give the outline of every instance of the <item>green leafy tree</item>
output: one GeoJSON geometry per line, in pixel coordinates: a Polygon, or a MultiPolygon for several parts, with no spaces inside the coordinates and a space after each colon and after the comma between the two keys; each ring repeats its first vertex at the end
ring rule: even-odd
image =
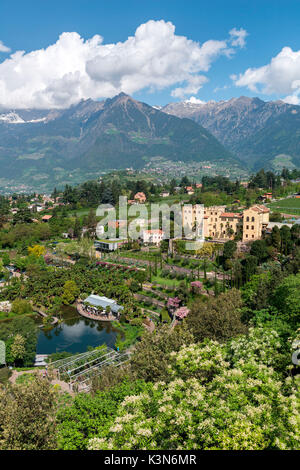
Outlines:
{"type": "Polygon", "coordinates": [[[190,313],[186,320],[187,326],[194,337],[196,341],[201,341],[207,338],[220,341],[225,341],[246,331],[246,327],[242,322],[240,309],[242,305],[241,293],[235,289],[231,289],[231,290],[216,297],[212,298],[205,302],[202,300],[197,300],[192,304],[190,313]]]}
{"type": "Polygon", "coordinates": [[[299,325],[300,321],[300,272],[299,274],[287,276],[280,285],[276,288],[271,299],[271,304],[275,306],[287,320],[296,325],[299,325]]]}
{"type": "Polygon", "coordinates": [[[19,299],[15,299],[12,304],[12,312],[13,312],[19,315],[23,315],[32,312],[32,308],[31,304],[27,300],[17,298],[19,299]]]}
{"type": "Polygon", "coordinates": [[[59,449],[68,450],[82,450],[87,449],[89,440],[96,434],[107,435],[117,413],[118,407],[127,396],[133,394],[133,395],[141,393],[146,389],[145,384],[141,381],[132,382],[126,381],[121,384],[106,391],[97,392],[95,396],[87,394],[80,394],[75,397],[73,405],[60,410],[57,416],[58,440],[58,445],[59,449]]]}
{"type": "Polygon", "coordinates": [[[267,246],[265,240],[255,240],[251,245],[250,254],[256,257],[257,258],[259,263],[263,261],[267,258],[269,254],[268,253],[267,246]]]}
{"type": "Polygon", "coordinates": [[[242,262],[242,266],[243,278],[246,283],[250,278],[256,272],[257,268],[258,261],[257,257],[252,255],[248,255],[242,262]]]}
{"type": "Polygon", "coordinates": [[[36,376],[33,381],[23,384],[17,384],[4,387],[0,385],[0,450],[51,450],[56,448],[56,435],[55,424],[56,402],[56,394],[49,382],[36,376]]]}
{"type": "Polygon", "coordinates": [[[30,318],[26,317],[20,318],[15,318],[8,322],[4,322],[0,323],[0,340],[4,341],[6,345],[6,359],[8,364],[13,364],[14,359],[11,353],[11,348],[14,338],[17,334],[21,335],[25,340],[25,353],[23,357],[22,364],[24,366],[32,366],[35,357],[37,340],[38,328],[34,321],[30,318]]]}
{"type": "Polygon", "coordinates": [[[292,248],[291,232],[288,226],[284,225],[284,226],[280,228],[281,244],[281,253],[285,255],[288,255],[290,252],[292,248]]]}
{"type": "Polygon", "coordinates": [[[10,257],[8,253],[4,253],[2,256],[2,261],[4,266],[9,266],[10,262],[10,257]]]}
{"type": "Polygon", "coordinates": [[[26,351],[25,346],[26,340],[20,334],[16,334],[11,345],[10,352],[14,363],[19,360],[23,360],[26,351]]]}
{"type": "Polygon", "coordinates": [[[272,281],[271,275],[268,271],[268,273],[257,274],[252,276],[250,281],[249,281],[243,286],[241,290],[242,296],[244,302],[245,308],[249,309],[251,315],[252,317],[255,310],[260,310],[267,307],[269,304],[269,297],[271,293],[272,281]]]}
{"type": "Polygon", "coordinates": [[[66,281],[63,287],[62,300],[63,303],[67,305],[69,305],[73,303],[78,294],[78,288],[75,282],[76,281],[70,280],[68,281],[66,281]]]}
{"type": "Polygon", "coordinates": [[[135,348],[130,360],[131,370],[134,376],[148,381],[159,380],[165,380],[169,378],[168,364],[169,360],[167,355],[172,351],[178,351],[183,344],[188,344],[193,342],[193,336],[186,328],[182,327],[170,331],[168,327],[163,326],[157,329],[152,333],[145,333],[140,342],[135,345],[135,348]]]}
{"type": "Polygon", "coordinates": [[[237,249],[237,245],[235,241],[230,240],[226,242],[223,247],[223,257],[225,260],[228,259],[233,258],[234,254],[235,254],[237,249]]]}

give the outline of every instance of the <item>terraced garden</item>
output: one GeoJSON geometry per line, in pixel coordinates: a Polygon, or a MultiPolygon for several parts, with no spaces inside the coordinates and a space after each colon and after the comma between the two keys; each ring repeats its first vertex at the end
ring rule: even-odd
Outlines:
{"type": "Polygon", "coordinates": [[[288,198],[273,202],[267,205],[272,211],[290,214],[293,215],[300,215],[300,198],[299,198],[293,197],[295,198],[288,198]]]}

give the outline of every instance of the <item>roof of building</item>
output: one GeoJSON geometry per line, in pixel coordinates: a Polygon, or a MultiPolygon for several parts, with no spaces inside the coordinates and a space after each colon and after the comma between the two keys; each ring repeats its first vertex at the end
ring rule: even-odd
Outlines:
{"type": "Polygon", "coordinates": [[[116,313],[124,308],[116,303],[117,302],[104,296],[100,296],[91,294],[93,295],[88,296],[83,302],[88,303],[96,307],[102,307],[104,310],[106,307],[110,307],[112,312],[116,313]]]}
{"type": "Polygon", "coordinates": [[[266,213],[270,212],[270,209],[263,205],[258,205],[258,204],[254,206],[253,206],[246,210],[252,210],[256,212],[262,213],[266,213]]]}
{"type": "Polygon", "coordinates": [[[242,214],[238,213],[229,212],[225,212],[221,214],[220,217],[236,217],[241,218],[242,216],[242,214]]]}
{"type": "Polygon", "coordinates": [[[150,230],[146,230],[142,231],[150,234],[158,233],[161,234],[165,233],[160,229],[151,229],[150,230]]]}
{"type": "Polygon", "coordinates": [[[52,218],[52,215],[44,215],[42,218],[42,220],[48,220],[52,218]]]}
{"type": "Polygon", "coordinates": [[[127,240],[125,237],[124,239],[118,238],[108,238],[106,239],[99,239],[94,241],[94,244],[101,243],[122,243],[127,242],[127,240]]]}
{"type": "Polygon", "coordinates": [[[134,197],[135,199],[138,198],[146,198],[146,196],[143,192],[140,192],[136,193],[134,197]]]}

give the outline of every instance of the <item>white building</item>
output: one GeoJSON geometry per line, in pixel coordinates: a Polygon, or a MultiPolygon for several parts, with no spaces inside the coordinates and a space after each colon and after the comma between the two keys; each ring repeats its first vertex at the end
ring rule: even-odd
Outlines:
{"type": "Polygon", "coordinates": [[[164,237],[164,233],[162,230],[158,229],[153,229],[151,230],[144,230],[143,233],[143,243],[150,243],[154,244],[159,245],[161,241],[162,241],[164,237]]]}
{"type": "Polygon", "coordinates": [[[12,305],[9,301],[4,301],[0,302],[0,311],[3,312],[9,313],[11,311],[12,305]]]}
{"type": "Polygon", "coordinates": [[[128,243],[128,239],[99,239],[101,240],[96,240],[94,241],[94,245],[96,250],[105,251],[115,251],[122,247],[124,244],[128,243]]]}

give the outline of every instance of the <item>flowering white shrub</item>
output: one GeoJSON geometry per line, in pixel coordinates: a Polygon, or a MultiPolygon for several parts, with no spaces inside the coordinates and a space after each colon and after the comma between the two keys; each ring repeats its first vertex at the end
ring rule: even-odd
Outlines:
{"type": "Polygon", "coordinates": [[[229,363],[225,359],[225,347],[220,345],[218,342],[210,340],[206,340],[202,343],[189,345],[181,348],[179,352],[172,352],[170,355],[170,362],[169,367],[170,371],[173,376],[189,377],[193,376],[196,377],[202,381],[215,375],[222,372],[223,369],[229,367],[229,363]]]}
{"type": "Polygon", "coordinates": [[[251,328],[249,330],[248,335],[244,335],[232,340],[230,346],[233,355],[232,359],[236,365],[239,361],[246,362],[244,361],[250,362],[254,361],[265,365],[276,366],[278,359],[279,351],[281,347],[281,343],[277,332],[273,330],[261,327],[251,328]]]}
{"type": "MultiPolygon", "coordinates": [[[[232,368],[227,360],[225,348],[213,341],[183,347],[179,352],[171,354],[169,366],[175,379],[168,383],[160,382],[150,385],[147,391],[139,395],[126,397],[119,408],[118,415],[106,438],[97,437],[89,441],[89,449],[154,449],[227,449],[240,450],[263,449],[300,449],[300,439],[299,388],[297,388],[297,379],[290,378],[284,382],[272,368],[263,363],[256,362],[257,355],[256,350],[249,347],[250,361],[244,361],[238,352],[241,338],[232,346],[236,352],[236,366],[232,368]],[[189,374],[189,378],[182,379],[185,374],[189,374]]],[[[272,341],[276,341],[276,336],[272,335],[272,341]]]]}

